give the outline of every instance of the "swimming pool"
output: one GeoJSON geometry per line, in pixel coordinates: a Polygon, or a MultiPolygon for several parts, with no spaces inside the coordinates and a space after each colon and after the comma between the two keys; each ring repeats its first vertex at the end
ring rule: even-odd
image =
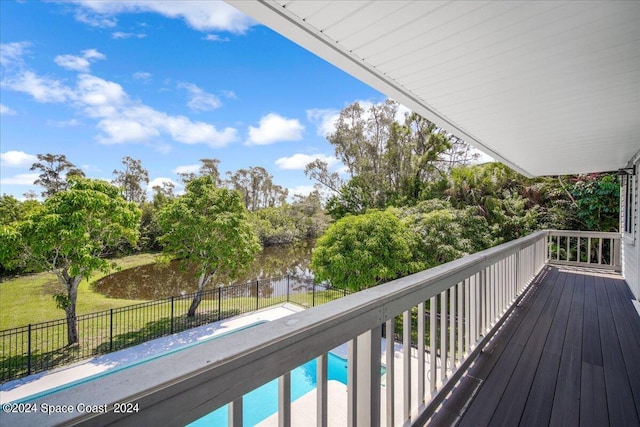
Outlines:
{"type": "MultiPolygon", "coordinates": [[[[278,380],[276,379],[250,392],[243,397],[243,417],[244,425],[254,426],[276,412],[278,408],[278,380]]],[[[315,359],[291,371],[291,402],[316,388],[317,383],[316,376],[317,363],[315,359]]],[[[188,425],[192,427],[224,427],[228,426],[228,409],[226,405],[188,425]]],[[[347,360],[341,358],[330,352],[327,359],[328,363],[328,380],[335,380],[347,385],[347,360]]]]}

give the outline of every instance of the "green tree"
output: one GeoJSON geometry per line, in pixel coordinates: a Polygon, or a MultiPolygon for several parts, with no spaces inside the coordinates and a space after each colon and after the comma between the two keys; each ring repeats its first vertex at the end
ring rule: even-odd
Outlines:
{"type": "Polygon", "coordinates": [[[33,184],[42,186],[45,190],[41,193],[43,198],[49,197],[68,188],[68,178],[75,176],[84,177],[84,173],[68,160],[65,155],[59,154],[47,154],[37,154],[38,162],[33,164],[30,169],[32,171],[40,171],[41,173],[33,184]]]}
{"type": "Polygon", "coordinates": [[[389,211],[372,211],[362,215],[344,217],[332,224],[323,236],[319,238],[313,252],[310,267],[317,281],[328,281],[334,286],[347,288],[358,291],[419,270],[421,266],[413,261],[409,243],[406,239],[406,230],[398,218],[389,211]]]}
{"type": "Polygon", "coordinates": [[[411,244],[414,261],[418,261],[427,269],[441,264],[490,247],[493,243],[490,233],[490,229],[485,218],[478,214],[478,209],[473,207],[458,209],[453,208],[449,202],[445,200],[432,199],[427,201],[423,201],[414,206],[394,209],[404,226],[411,244]]]}
{"type": "Polygon", "coordinates": [[[126,202],[120,194],[120,190],[104,181],[74,177],[69,180],[69,188],[54,194],[45,201],[40,209],[34,211],[27,219],[12,226],[1,226],[0,231],[0,263],[9,267],[19,265],[35,271],[50,271],[56,274],[60,283],[65,287],[65,293],[56,295],[58,306],[66,311],[68,344],[72,345],[79,341],[76,318],[76,308],[78,287],[83,277],[87,278],[95,271],[108,272],[115,265],[104,258],[106,251],[124,240],[133,245],[137,241],[140,210],[132,203],[126,202]]]}
{"type": "Polygon", "coordinates": [[[159,221],[163,234],[160,239],[165,253],[180,260],[184,266],[196,266],[198,290],[188,311],[188,316],[193,316],[202,298],[204,289],[216,272],[233,280],[252,262],[260,247],[257,237],[247,219],[247,214],[239,194],[235,191],[216,187],[212,176],[200,176],[188,182],[185,194],[164,206],[159,214],[159,221]]]}
{"type": "Polygon", "coordinates": [[[581,175],[574,178],[571,188],[571,192],[577,209],[577,221],[576,228],[581,229],[597,231],[618,231],[619,223],[619,196],[620,188],[618,180],[616,176],[611,174],[591,174],[589,175],[581,175]]]}
{"type": "Polygon", "coordinates": [[[148,171],[142,167],[141,161],[125,156],[122,160],[122,164],[125,168],[121,171],[116,170],[112,171],[115,176],[112,183],[122,188],[125,200],[141,204],[146,200],[146,186],[149,182],[148,171]]]}

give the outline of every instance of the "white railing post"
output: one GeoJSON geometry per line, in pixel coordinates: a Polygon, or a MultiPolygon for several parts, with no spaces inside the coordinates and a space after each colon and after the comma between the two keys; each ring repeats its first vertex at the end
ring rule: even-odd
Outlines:
{"type": "MultiPolygon", "coordinates": [[[[395,417],[395,352],[394,327],[395,329],[394,320],[396,318],[387,319],[385,326],[386,330],[386,360],[386,406],[386,426],[393,426],[395,417]]],[[[355,427],[355,422],[353,424],[355,427]]]]}
{"type": "Polygon", "coordinates": [[[411,311],[410,310],[403,312],[403,417],[405,421],[410,419],[411,411],[411,311]]]}
{"type": "MultiPolygon", "coordinates": [[[[358,366],[358,341],[356,337],[348,342],[348,353],[347,376],[348,419],[347,422],[348,427],[357,427],[357,404],[358,384],[357,380],[358,366]]],[[[386,329],[387,335],[387,353],[389,341],[393,342],[393,332],[391,332],[391,338],[389,337],[390,331],[388,320],[386,329]]],[[[389,372],[387,372],[387,383],[389,380],[389,372]]]]}
{"type": "Polygon", "coordinates": [[[317,379],[316,383],[317,411],[317,427],[327,427],[328,419],[328,392],[327,388],[328,368],[328,356],[325,352],[317,358],[317,379]]]}
{"type": "Polygon", "coordinates": [[[243,427],[243,410],[242,405],[243,407],[242,396],[238,399],[233,401],[228,404],[228,423],[229,427],[243,427]]]}
{"type": "Polygon", "coordinates": [[[278,401],[278,427],[291,427],[291,375],[289,371],[278,379],[278,392],[279,396],[278,401]]]}
{"type": "Polygon", "coordinates": [[[358,425],[376,427],[380,427],[380,392],[381,356],[380,352],[381,348],[381,327],[379,326],[359,336],[357,345],[358,349],[357,354],[357,400],[356,417],[358,425]]]}

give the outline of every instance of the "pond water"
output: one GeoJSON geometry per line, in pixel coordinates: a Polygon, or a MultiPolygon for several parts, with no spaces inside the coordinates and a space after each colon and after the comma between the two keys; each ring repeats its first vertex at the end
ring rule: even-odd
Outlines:
{"type": "MultiPolygon", "coordinates": [[[[150,300],[170,297],[197,291],[197,283],[193,269],[182,270],[177,261],[172,261],[169,265],[151,264],[120,271],[105,277],[94,283],[94,290],[108,297],[117,298],[150,300]]],[[[309,269],[311,254],[315,241],[310,240],[288,245],[273,246],[264,248],[244,275],[233,282],[224,277],[216,277],[207,285],[207,289],[215,288],[221,285],[246,283],[257,279],[276,278],[289,275],[296,283],[312,285],[313,276],[309,269]]]]}

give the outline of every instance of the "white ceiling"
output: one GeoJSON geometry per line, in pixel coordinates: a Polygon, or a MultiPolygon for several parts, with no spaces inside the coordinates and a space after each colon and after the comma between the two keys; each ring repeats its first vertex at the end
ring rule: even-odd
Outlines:
{"type": "Polygon", "coordinates": [[[547,175],[609,171],[624,167],[640,149],[640,1],[573,1],[569,2],[479,1],[329,1],[295,0],[262,1],[228,0],[230,4],[357,78],[429,119],[497,159],[528,175],[547,175]]]}

